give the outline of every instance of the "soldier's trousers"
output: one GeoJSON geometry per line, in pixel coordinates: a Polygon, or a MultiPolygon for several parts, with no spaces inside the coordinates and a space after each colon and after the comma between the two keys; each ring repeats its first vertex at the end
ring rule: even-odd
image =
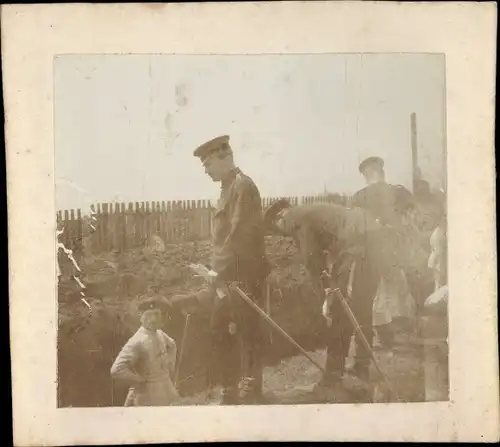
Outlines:
{"type": "MultiPolygon", "coordinates": [[[[370,346],[373,344],[373,305],[381,276],[378,268],[370,263],[369,260],[357,260],[354,271],[351,296],[347,301],[361,328],[370,346]]],[[[354,327],[344,310],[339,300],[334,298],[331,311],[333,321],[327,335],[327,359],[326,366],[327,374],[333,378],[338,378],[344,373],[345,362],[349,352],[351,338],[354,332],[354,327]]],[[[362,342],[356,336],[356,346],[355,367],[368,368],[370,361],[370,356],[362,342]]],[[[342,294],[347,298],[347,278],[342,278],[341,283],[342,294]]]]}
{"type": "Polygon", "coordinates": [[[420,275],[415,270],[406,269],[405,272],[410,292],[415,302],[416,306],[416,312],[418,317],[422,316],[424,304],[427,297],[431,295],[434,290],[434,285],[433,278],[430,271],[425,271],[420,275]]]}
{"type": "MultiPolygon", "coordinates": [[[[211,363],[209,370],[209,382],[211,386],[218,385],[228,389],[235,389],[242,377],[255,377],[255,387],[259,390],[262,386],[262,364],[264,345],[266,334],[261,316],[247,303],[238,295],[232,295],[222,299],[216,298],[212,312],[210,328],[211,327],[212,348],[211,363]],[[236,330],[233,334],[230,330],[231,327],[236,330]]],[[[259,307],[263,308],[263,284],[259,282],[240,282],[240,287],[259,307]]]]}

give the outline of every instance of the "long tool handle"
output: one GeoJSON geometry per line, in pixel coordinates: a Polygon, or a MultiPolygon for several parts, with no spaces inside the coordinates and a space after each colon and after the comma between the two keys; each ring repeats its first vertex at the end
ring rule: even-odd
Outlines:
{"type": "Polygon", "coordinates": [[[307,351],[303,348],[289,335],[273,320],[256,304],[238,287],[236,283],[233,283],[229,288],[237,293],[256,311],[275,329],[294,346],[313,364],[324,373],[326,374],[324,367],[320,365],[313,359],[307,351]]]}
{"type": "MultiPolygon", "coordinates": [[[[267,315],[271,318],[271,289],[270,284],[266,281],[265,289],[266,307],[266,311],[267,315]]],[[[272,345],[273,342],[273,334],[271,331],[269,334],[269,340],[272,345]]]]}
{"type": "Polygon", "coordinates": [[[190,318],[190,314],[186,314],[185,322],[182,340],[181,343],[181,347],[179,355],[179,358],[176,367],[174,377],[174,385],[177,385],[181,362],[182,362],[185,345],[185,344],[187,337],[187,331],[190,318]]]}

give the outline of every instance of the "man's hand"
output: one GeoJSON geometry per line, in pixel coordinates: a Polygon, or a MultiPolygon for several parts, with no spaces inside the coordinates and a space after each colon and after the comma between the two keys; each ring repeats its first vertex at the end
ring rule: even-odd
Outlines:
{"type": "Polygon", "coordinates": [[[190,268],[198,275],[204,278],[204,279],[207,283],[208,284],[213,286],[217,283],[216,282],[218,276],[216,272],[207,268],[207,267],[201,264],[190,264],[190,268]]]}
{"type": "Polygon", "coordinates": [[[331,327],[332,324],[332,320],[331,316],[330,307],[328,304],[327,300],[325,300],[323,304],[322,310],[322,314],[325,319],[326,319],[327,327],[331,327]]]}
{"type": "Polygon", "coordinates": [[[229,294],[227,289],[227,285],[218,277],[218,273],[212,270],[201,264],[191,264],[190,267],[197,275],[203,277],[208,287],[215,291],[216,296],[220,299],[226,298],[229,294]]]}
{"type": "Polygon", "coordinates": [[[333,294],[332,296],[332,291],[330,288],[326,288],[328,289],[325,289],[325,299],[322,308],[322,314],[325,319],[326,319],[327,327],[331,327],[333,321],[331,315],[331,307],[333,294]]]}
{"type": "Polygon", "coordinates": [[[136,379],[134,380],[133,387],[138,391],[140,391],[144,389],[146,385],[146,378],[140,375],[136,375],[136,379]]]}

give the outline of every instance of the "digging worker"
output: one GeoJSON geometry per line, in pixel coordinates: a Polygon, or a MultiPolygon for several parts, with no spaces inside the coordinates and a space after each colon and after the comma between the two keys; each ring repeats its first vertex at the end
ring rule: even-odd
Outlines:
{"type": "MultiPolygon", "coordinates": [[[[326,372],[318,385],[319,390],[335,389],[339,385],[343,374],[352,334],[354,329],[338,301],[325,296],[325,289],[339,287],[346,298],[350,295],[350,305],[370,345],[373,339],[372,322],[373,300],[377,290],[382,270],[398,262],[407,262],[407,245],[398,243],[390,226],[384,225],[386,221],[397,224],[396,214],[405,212],[411,205],[411,194],[403,188],[391,187],[389,196],[393,197],[392,205],[383,200],[383,196],[378,198],[385,206],[384,220],[379,218],[379,213],[369,212],[361,197],[366,191],[355,196],[355,202],[358,206],[351,209],[341,205],[327,204],[307,204],[292,206],[284,199],[276,202],[265,211],[265,224],[275,235],[292,236],[310,276],[317,296],[325,302],[323,313],[331,322],[327,337],[327,353],[326,372]],[[332,279],[321,278],[324,270],[332,272],[332,279]]],[[[369,356],[358,342],[356,367],[351,371],[364,381],[368,381],[369,356]]],[[[364,171],[365,163],[360,168],[364,171]]]]}
{"type": "Polygon", "coordinates": [[[126,382],[130,387],[124,406],[162,406],[174,404],[180,399],[172,380],[176,361],[177,350],[175,341],[160,329],[163,319],[163,314],[169,304],[159,297],[151,297],[141,302],[138,307],[141,322],[141,326],[137,331],[127,342],[121,350],[111,368],[111,375],[114,380],[120,380],[126,382]]]}
{"type": "MultiPolygon", "coordinates": [[[[211,179],[221,184],[220,196],[213,218],[212,252],[210,268],[217,273],[217,283],[212,285],[219,287],[236,282],[259,307],[263,307],[265,280],[271,270],[265,254],[265,246],[261,199],[259,191],[253,180],[242,172],[234,163],[233,152],[229,143],[229,136],[222,136],[206,142],[194,151],[194,156],[199,158],[211,179]]],[[[231,295],[226,288],[227,294],[221,298],[215,294],[211,313],[211,331],[213,350],[212,360],[209,369],[209,380],[212,387],[219,385],[222,389],[222,404],[240,404],[238,387],[243,378],[249,388],[246,402],[258,403],[263,401],[262,390],[262,358],[265,335],[261,316],[238,296],[231,295]]]]}
{"type": "Polygon", "coordinates": [[[352,210],[342,205],[319,203],[291,206],[286,199],[281,199],[269,207],[265,213],[265,225],[274,234],[292,237],[301,257],[301,261],[308,271],[316,297],[318,310],[323,303],[323,314],[329,323],[325,341],[327,349],[326,371],[314,391],[322,396],[335,395],[343,392],[341,381],[344,371],[353,329],[339,302],[325,294],[325,290],[338,287],[347,298],[351,262],[363,252],[366,234],[370,232],[379,231],[381,227],[377,221],[369,216],[365,210],[359,209],[352,210]],[[322,274],[326,271],[330,273],[333,278],[327,278],[322,274]]]}

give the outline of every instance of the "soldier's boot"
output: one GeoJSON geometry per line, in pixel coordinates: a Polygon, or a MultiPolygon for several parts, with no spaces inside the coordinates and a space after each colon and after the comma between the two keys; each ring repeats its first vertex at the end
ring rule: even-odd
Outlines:
{"type": "Polygon", "coordinates": [[[342,381],[342,373],[337,371],[333,372],[329,372],[323,375],[319,382],[313,387],[312,396],[311,396],[314,401],[318,403],[336,403],[349,402],[349,396],[344,387],[342,381]]]}
{"type": "Polygon", "coordinates": [[[363,362],[356,362],[352,367],[347,370],[350,380],[346,380],[346,386],[351,394],[353,399],[358,402],[373,402],[373,394],[374,388],[370,378],[370,372],[369,363],[363,362]]]}
{"type": "Polygon", "coordinates": [[[238,391],[236,387],[227,387],[222,389],[222,395],[220,403],[222,405],[240,405],[241,403],[238,393],[238,391]]]}
{"type": "Polygon", "coordinates": [[[315,388],[322,389],[327,388],[331,388],[336,386],[341,382],[342,378],[342,373],[340,372],[328,372],[322,376],[320,380],[316,385],[315,388]]]}
{"type": "Polygon", "coordinates": [[[395,337],[395,333],[393,327],[389,324],[385,324],[383,325],[377,326],[376,331],[377,336],[380,347],[386,350],[392,350],[394,347],[395,337]]]}
{"type": "Polygon", "coordinates": [[[250,405],[264,405],[269,403],[268,399],[264,396],[263,391],[262,384],[262,380],[255,377],[246,377],[241,380],[240,386],[240,394],[243,404],[250,405]]]}
{"type": "Polygon", "coordinates": [[[370,380],[369,364],[367,364],[356,362],[358,363],[354,363],[351,367],[346,368],[346,372],[350,375],[355,377],[361,381],[366,384],[369,384],[370,380]]]}
{"type": "Polygon", "coordinates": [[[255,391],[254,389],[255,385],[254,383],[255,379],[252,377],[245,377],[241,379],[239,386],[240,397],[243,404],[247,405],[253,403],[253,396],[255,391]]]}

